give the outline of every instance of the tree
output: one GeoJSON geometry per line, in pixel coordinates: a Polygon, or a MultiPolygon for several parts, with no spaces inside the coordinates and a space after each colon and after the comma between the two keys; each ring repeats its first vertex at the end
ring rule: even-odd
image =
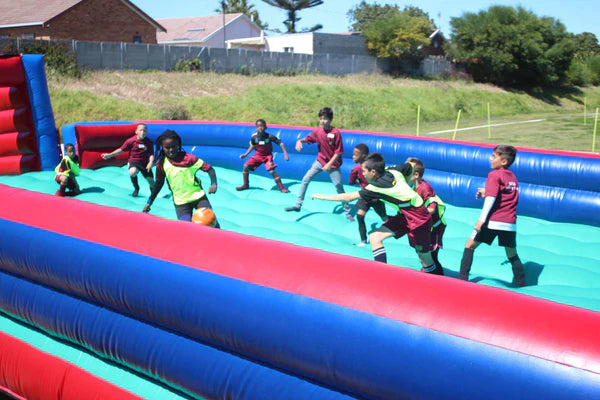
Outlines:
{"type": "MultiPolygon", "coordinates": [[[[314,7],[323,4],[324,0],[261,0],[270,5],[287,11],[288,18],[283,22],[287,29],[287,33],[296,33],[296,23],[302,19],[297,16],[297,12],[301,10],[314,7]]],[[[318,24],[310,28],[302,31],[308,31],[313,32],[322,28],[322,24],[318,24]]]]}
{"type": "Polygon", "coordinates": [[[427,14],[417,7],[405,7],[404,11],[399,11],[397,6],[386,5],[382,7],[376,4],[371,6],[365,4],[361,11],[354,8],[354,14],[360,18],[359,26],[365,21],[362,27],[362,33],[365,37],[370,52],[378,57],[417,60],[423,58],[422,48],[430,44],[429,36],[434,27],[427,14]]]}
{"type": "Polygon", "coordinates": [[[247,0],[222,0],[220,3],[220,7],[216,8],[214,11],[221,14],[226,13],[241,13],[247,16],[253,20],[260,28],[264,30],[268,28],[268,24],[264,23],[261,21],[257,10],[254,9],[254,4],[248,5],[247,0]]]}
{"type": "Polygon", "coordinates": [[[600,55],[600,46],[597,38],[594,33],[584,32],[573,36],[574,43],[576,48],[575,53],[575,58],[579,61],[583,61],[591,57],[600,55]]]}
{"type": "Polygon", "coordinates": [[[564,82],[575,51],[574,44],[563,24],[553,18],[540,18],[521,7],[516,8],[505,6],[492,6],[488,10],[477,13],[465,13],[460,17],[453,17],[450,22],[453,32],[450,39],[451,43],[447,50],[447,54],[459,61],[466,63],[469,71],[475,80],[481,82],[489,82],[505,86],[526,86],[557,85],[564,82]]]}
{"type": "Polygon", "coordinates": [[[346,14],[351,24],[350,26],[350,30],[358,32],[362,32],[367,25],[381,18],[390,14],[399,14],[401,11],[397,5],[390,5],[386,4],[382,6],[376,3],[372,4],[373,5],[368,4],[363,0],[360,4],[349,10],[346,14]]]}

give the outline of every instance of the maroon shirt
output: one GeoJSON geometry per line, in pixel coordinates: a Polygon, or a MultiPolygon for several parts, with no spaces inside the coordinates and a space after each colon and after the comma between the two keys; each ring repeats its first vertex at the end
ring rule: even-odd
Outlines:
{"type": "Polygon", "coordinates": [[[329,162],[336,153],[340,155],[336,161],[332,164],[331,168],[339,168],[342,163],[342,157],[344,150],[340,131],[336,128],[332,128],[329,132],[325,132],[324,127],[319,127],[310,133],[308,136],[304,138],[307,144],[317,143],[318,149],[317,161],[323,166],[329,162]]]}
{"type": "Polygon", "coordinates": [[[516,211],[519,195],[519,188],[516,176],[509,169],[500,169],[491,171],[488,175],[486,182],[485,193],[486,197],[497,197],[488,217],[488,221],[493,221],[511,224],[516,224],[516,211]]]}
{"type": "Polygon", "coordinates": [[[251,136],[250,144],[254,146],[255,154],[262,156],[268,156],[272,154],[272,150],[273,148],[272,143],[277,143],[275,144],[280,145],[281,141],[278,137],[269,134],[264,131],[262,135],[257,132],[251,136]]]}
{"type": "Polygon", "coordinates": [[[123,144],[120,149],[125,152],[129,151],[128,163],[137,163],[147,164],[151,155],[153,154],[153,144],[151,140],[146,137],[140,141],[134,134],[134,136],[126,140],[123,144]]]}
{"type": "MultiPolygon", "coordinates": [[[[424,202],[431,197],[435,196],[435,192],[431,185],[427,181],[422,180],[420,184],[416,187],[415,191],[420,195],[424,202]]],[[[431,216],[433,226],[439,219],[439,215],[436,208],[436,210],[431,216]]],[[[436,204],[437,209],[437,203],[433,202],[430,204],[436,204]]]]}
{"type": "Polygon", "coordinates": [[[364,176],[362,170],[362,165],[358,162],[357,165],[353,167],[353,168],[350,173],[349,182],[352,185],[356,183],[359,183],[361,189],[363,189],[368,185],[368,181],[367,180],[364,176]]]}

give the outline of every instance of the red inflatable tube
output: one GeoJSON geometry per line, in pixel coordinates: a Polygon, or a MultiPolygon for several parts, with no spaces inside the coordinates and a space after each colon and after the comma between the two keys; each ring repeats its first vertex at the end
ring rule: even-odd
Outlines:
{"type": "Polygon", "coordinates": [[[23,107],[23,108],[0,111],[0,133],[10,132],[17,131],[33,131],[31,116],[27,107],[23,107]]]}
{"type": "Polygon", "coordinates": [[[0,76],[0,86],[16,86],[21,84],[25,82],[25,75],[20,56],[16,56],[12,57],[4,57],[0,58],[0,69],[4,72],[0,76]]]}
{"type": "Polygon", "coordinates": [[[0,196],[3,200],[0,217],[54,232],[161,259],[272,288],[298,294],[514,351],[600,374],[600,313],[445,277],[433,276],[406,269],[382,265],[375,262],[229,232],[98,205],[36,193],[0,185],[0,196]],[[245,255],[261,253],[261,259],[245,255]],[[69,215],[69,224],[64,223],[65,215],[69,215]]]}
{"type": "Polygon", "coordinates": [[[39,171],[39,158],[37,154],[27,154],[25,155],[15,155],[0,157],[0,170],[3,175],[17,175],[28,172],[35,171],[39,171]]]}
{"type": "Polygon", "coordinates": [[[24,154],[33,154],[37,152],[36,138],[34,133],[29,131],[20,132],[0,133],[0,156],[6,156],[24,154]]]}
{"type": "Polygon", "coordinates": [[[127,161],[127,154],[122,154],[116,157],[106,160],[102,159],[101,154],[111,152],[122,145],[124,141],[134,135],[137,124],[125,124],[121,125],[92,126],[78,125],[75,127],[76,131],[77,148],[80,159],[80,167],[93,169],[105,166],[123,166],[127,161]]]}
{"type": "Polygon", "coordinates": [[[14,109],[23,107],[27,106],[28,102],[27,90],[26,85],[21,85],[18,87],[0,87],[0,110],[14,109]]]}
{"type": "Polygon", "coordinates": [[[139,397],[102,379],[97,377],[82,369],[55,356],[42,352],[26,343],[4,333],[0,332],[0,384],[19,396],[31,400],[37,399],[78,400],[100,400],[139,399],[139,397]]]}

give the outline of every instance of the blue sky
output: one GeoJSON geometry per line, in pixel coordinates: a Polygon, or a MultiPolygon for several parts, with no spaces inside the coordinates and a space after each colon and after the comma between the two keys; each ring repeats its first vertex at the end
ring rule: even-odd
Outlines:
{"type": "MultiPolygon", "coordinates": [[[[549,16],[557,19],[565,25],[568,31],[573,33],[592,32],[600,41],[600,0],[540,0],[524,2],[514,1],[492,1],[470,0],[462,1],[440,0],[420,0],[411,2],[376,1],[379,4],[397,4],[402,8],[407,5],[415,5],[426,11],[448,37],[450,32],[450,18],[459,17],[466,12],[476,12],[487,9],[492,5],[522,6],[539,16],[549,16]]],[[[300,20],[296,29],[308,28],[319,23],[325,26],[321,32],[343,32],[348,30],[349,22],[346,14],[349,9],[360,3],[360,0],[325,0],[322,5],[307,10],[299,11],[300,20]]],[[[210,15],[214,15],[220,0],[132,0],[135,4],[154,19],[210,15]]],[[[259,13],[261,20],[267,22],[270,28],[278,28],[285,31],[282,21],[286,19],[285,11],[276,8],[268,5],[261,0],[248,0],[259,13]]],[[[368,0],[369,5],[375,2],[368,0]]]]}

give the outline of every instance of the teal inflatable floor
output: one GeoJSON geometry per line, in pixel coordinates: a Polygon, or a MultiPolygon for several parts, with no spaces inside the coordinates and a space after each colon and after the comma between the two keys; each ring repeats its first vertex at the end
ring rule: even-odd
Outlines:
{"type": "MultiPolygon", "coordinates": [[[[555,223],[533,218],[518,216],[518,252],[525,265],[528,287],[517,289],[511,286],[512,271],[501,247],[481,245],[476,251],[470,278],[475,282],[567,304],[600,311],[600,228],[566,223],[555,223]]],[[[302,212],[285,213],[284,208],[294,204],[300,181],[282,180],[292,193],[283,194],[277,190],[272,179],[255,174],[250,175],[250,189],[239,193],[234,188],[241,184],[241,172],[217,167],[218,193],[208,196],[223,229],[372,260],[370,246],[357,247],[352,244],[359,242],[357,223],[347,222],[339,203],[314,200],[309,199],[312,193],[335,193],[331,182],[310,182],[302,212]]],[[[140,175],[140,197],[131,197],[132,188],[126,167],[106,167],[98,170],[84,170],[79,180],[83,193],[75,198],[66,198],[65,201],[83,201],[140,212],[149,194],[148,186],[140,175]]],[[[449,205],[446,214],[448,224],[439,258],[448,276],[456,277],[464,244],[479,214],[479,209],[460,208],[449,205]]],[[[53,195],[58,187],[52,171],[28,173],[18,176],[0,176],[0,183],[53,195]]],[[[392,237],[386,241],[388,262],[401,268],[421,269],[415,251],[409,246],[406,237],[395,241],[392,237]]],[[[176,219],[169,189],[165,186],[152,207],[152,214],[171,219],[176,219]]],[[[366,217],[367,227],[374,228],[381,222],[372,210],[366,217]]],[[[204,187],[208,186],[208,176],[200,172],[204,187]]],[[[356,187],[346,185],[346,191],[356,191],[356,187]]]]}
{"type": "MultiPolygon", "coordinates": [[[[554,222],[519,216],[518,221],[518,252],[525,266],[528,286],[518,289],[511,284],[512,272],[503,250],[495,244],[491,246],[481,245],[476,251],[471,274],[471,281],[553,301],[594,310],[600,311],[600,233],[599,227],[554,222]]],[[[241,184],[241,172],[215,167],[219,183],[218,192],[209,197],[223,229],[240,233],[372,260],[370,246],[358,247],[353,245],[359,241],[357,225],[346,220],[339,203],[311,200],[311,193],[335,193],[331,182],[312,182],[308,189],[307,197],[301,212],[285,212],[284,207],[294,205],[300,182],[282,179],[292,193],[283,194],[277,190],[271,178],[250,174],[250,190],[238,192],[234,188],[241,184]]],[[[25,340],[37,347],[71,361],[97,375],[146,398],[180,398],[177,394],[139,378],[116,367],[35,331],[30,332],[19,324],[0,317],[0,330],[25,340]]],[[[83,193],[75,198],[65,198],[65,201],[84,201],[141,213],[149,192],[146,182],[140,179],[140,197],[131,197],[132,188],[126,167],[106,167],[98,170],[84,170],[78,180],[83,193]]],[[[481,210],[454,207],[449,204],[446,214],[448,224],[444,238],[444,247],[439,257],[449,279],[456,278],[464,244],[481,210]]],[[[0,183],[52,195],[58,188],[52,171],[27,173],[19,176],[0,176],[0,183]]],[[[388,239],[386,245],[389,263],[400,268],[421,269],[415,251],[409,246],[406,237],[398,240],[388,239]]],[[[170,193],[165,185],[152,207],[152,214],[169,219],[176,219],[170,193]]],[[[375,212],[368,212],[366,219],[368,228],[375,228],[381,223],[375,212]]],[[[204,187],[208,187],[208,175],[200,173],[204,187]]],[[[346,186],[346,191],[356,191],[356,187],[346,186]]],[[[66,224],[70,216],[64,215],[66,224]]]]}

